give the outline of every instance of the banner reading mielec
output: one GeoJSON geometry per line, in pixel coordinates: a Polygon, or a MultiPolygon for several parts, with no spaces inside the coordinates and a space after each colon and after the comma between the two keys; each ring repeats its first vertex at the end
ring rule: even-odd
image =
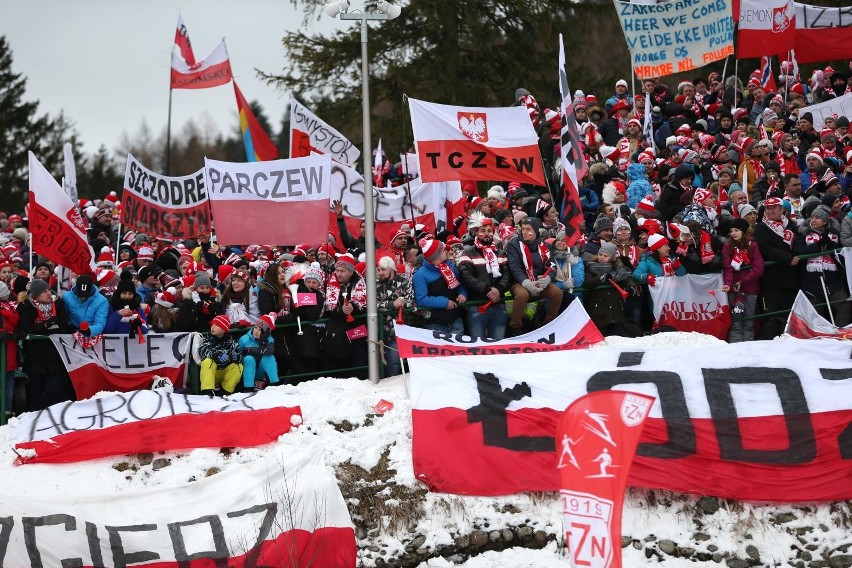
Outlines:
{"type": "Polygon", "coordinates": [[[733,22],[730,0],[680,0],[659,4],[644,5],[639,3],[614,0],[615,5],[630,53],[635,74],[641,79],[659,77],[692,70],[724,58],[734,53],[733,42],[733,22]]]}
{"type": "Polygon", "coordinates": [[[326,241],[328,230],[331,169],[331,159],[328,155],[245,163],[234,163],[205,159],[205,178],[218,240],[228,244],[243,244],[257,242],[275,245],[291,245],[301,243],[321,243],[326,241]]]}
{"type": "Polygon", "coordinates": [[[128,153],[122,202],[122,225],[137,231],[145,232],[152,237],[162,237],[176,239],[193,238],[210,230],[210,209],[205,188],[203,169],[188,176],[169,177],[153,172],[128,153]]]}

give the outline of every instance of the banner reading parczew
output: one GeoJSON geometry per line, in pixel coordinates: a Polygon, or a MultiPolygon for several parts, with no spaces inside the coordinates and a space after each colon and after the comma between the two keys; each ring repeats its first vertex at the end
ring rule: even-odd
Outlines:
{"type": "Polygon", "coordinates": [[[192,175],[172,177],[158,174],[147,168],[132,155],[128,153],[124,182],[124,190],[122,200],[122,225],[133,230],[145,232],[151,236],[178,239],[194,238],[210,231],[210,209],[204,184],[204,173],[202,169],[192,175]]]}
{"type": "Polygon", "coordinates": [[[724,58],[734,53],[733,40],[733,22],[729,0],[678,0],[664,3],[644,4],[614,0],[615,5],[630,53],[635,74],[641,79],[658,77],[692,70],[724,58]]]}

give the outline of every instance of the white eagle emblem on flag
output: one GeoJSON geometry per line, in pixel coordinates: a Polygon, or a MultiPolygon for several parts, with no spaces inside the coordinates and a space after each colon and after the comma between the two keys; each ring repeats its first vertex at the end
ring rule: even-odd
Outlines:
{"type": "Polygon", "coordinates": [[[772,19],[772,33],[781,33],[787,30],[791,23],[791,14],[787,14],[787,6],[783,7],[773,8],[772,19]]]}
{"type": "Polygon", "coordinates": [[[476,113],[470,112],[466,113],[460,112],[457,115],[459,128],[462,133],[473,141],[480,143],[484,143],[488,141],[488,133],[485,113],[476,113]]]}

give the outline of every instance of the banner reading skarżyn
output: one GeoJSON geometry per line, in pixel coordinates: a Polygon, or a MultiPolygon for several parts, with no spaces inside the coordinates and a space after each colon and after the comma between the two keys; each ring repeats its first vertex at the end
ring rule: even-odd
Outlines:
{"type": "Polygon", "coordinates": [[[205,159],[205,185],[210,202],[218,242],[230,244],[244,244],[249,241],[279,245],[289,245],[308,242],[322,243],[326,241],[328,231],[331,170],[331,159],[328,155],[245,163],[234,163],[205,159]]]}
{"type": "Polygon", "coordinates": [[[527,111],[522,107],[460,107],[427,102],[409,98],[413,132],[419,158],[421,177],[424,182],[433,182],[459,180],[499,180],[546,185],[538,141],[527,111]]]}
{"type": "Polygon", "coordinates": [[[146,486],[135,490],[69,495],[57,472],[55,482],[40,485],[32,494],[0,495],[0,528],[0,566],[11,566],[155,566],[159,568],[214,566],[250,567],[255,566],[312,566],[328,568],[355,568],[357,551],[353,526],[336,480],[315,449],[292,447],[284,451],[273,451],[268,457],[229,467],[217,474],[176,485],[146,486]]]}
{"type": "Polygon", "coordinates": [[[175,239],[195,238],[200,234],[210,232],[210,209],[205,189],[203,168],[191,175],[171,177],[155,173],[146,167],[132,155],[128,153],[124,182],[124,190],[122,200],[122,225],[133,230],[144,232],[152,237],[161,237],[175,239]]]}
{"type": "Polygon", "coordinates": [[[603,336],[591,320],[580,302],[572,302],[566,310],[551,322],[532,332],[503,340],[483,340],[467,336],[427,330],[402,324],[394,323],[400,357],[404,358],[417,357],[441,357],[463,355],[487,355],[544,352],[574,349],[582,349],[604,340],[603,336]]]}
{"type": "Polygon", "coordinates": [[[733,23],[730,0],[678,0],[657,4],[644,4],[614,0],[615,5],[630,53],[634,72],[640,79],[653,78],[689,71],[724,58],[734,53],[733,40],[733,23]]]}
{"type": "Polygon", "coordinates": [[[587,350],[475,357],[424,357],[410,358],[414,473],[433,491],[479,495],[509,494],[524,491],[552,491],[558,489],[556,428],[560,415],[573,401],[592,391],[625,390],[656,396],[629,478],[630,485],[758,501],[806,501],[839,500],[852,498],[852,470],[847,459],[852,453],[848,426],[852,420],[852,401],[848,395],[852,346],[848,341],[790,339],[713,345],[679,345],[672,347],[594,347],[587,350]]]}

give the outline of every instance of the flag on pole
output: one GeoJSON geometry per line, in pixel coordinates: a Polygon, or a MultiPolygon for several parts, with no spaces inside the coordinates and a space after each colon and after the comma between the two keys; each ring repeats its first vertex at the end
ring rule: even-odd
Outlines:
{"type": "Polygon", "coordinates": [[[380,138],[375,152],[374,161],[372,170],[374,183],[374,187],[383,187],[383,161],[382,154],[383,152],[381,138],[380,138]]]}
{"type": "Polygon", "coordinates": [[[223,85],[232,80],[232,73],[226,46],[223,39],[202,61],[193,64],[189,64],[176,54],[172,52],[171,75],[171,89],[198,89],[209,88],[223,85]]]}
{"type": "Polygon", "coordinates": [[[263,129],[234,80],[233,84],[239,113],[240,127],[247,155],[247,162],[273,160],[279,158],[278,149],[263,129]]]}
{"type": "Polygon", "coordinates": [[[738,35],[737,58],[751,58],[762,57],[766,54],[775,55],[786,53],[793,48],[796,37],[796,12],[793,0],[742,0],[738,16],[738,35]]]}
{"type": "Polygon", "coordinates": [[[360,155],[360,150],[342,134],[320,118],[292,96],[290,106],[290,158],[305,157],[314,154],[328,154],[339,163],[349,165],[356,163],[360,155]]]}
{"type": "Polygon", "coordinates": [[[196,65],[196,63],[192,47],[188,35],[188,31],[182,19],[182,15],[179,15],[175,34],[174,42],[178,49],[183,60],[190,66],[196,65]]]}
{"type": "Polygon", "coordinates": [[[760,74],[761,76],[761,84],[764,90],[773,92],[777,91],[776,83],[772,73],[771,62],[771,56],[763,56],[761,60],[760,74]]]}
{"type": "Polygon", "coordinates": [[[96,266],[94,260],[94,252],[87,239],[86,232],[78,209],[58,183],[33,154],[29,151],[29,203],[28,207],[32,237],[32,251],[68,268],[79,274],[94,274],[96,266]]]}
{"type": "Polygon", "coordinates": [[[654,139],[653,123],[651,114],[652,102],[648,96],[645,103],[644,122],[643,126],[644,136],[649,148],[656,157],[656,149],[654,139]]]}
{"type": "Polygon", "coordinates": [[[581,225],[583,218],[582,207],[579,192],[580,184],[588,169],[583,153],[574,113],[572,96],[568,85],[563,38],[561,33],[559,39],[559,58],[558,71],[561,102],[560,107],[562,124],[561,133],[561,153],[562,175],[564,190],[562,218],[566,228],[566,242],[570,248],[582,236],[581,225]]]}
{"type": "Polygon", "coordinates": [[[76,170],[72,144],[66,142],[63,147],[64,161],[64,178],[63,182],[65,191],[75,206],[79,203],[78,196],[76,170]]]}

